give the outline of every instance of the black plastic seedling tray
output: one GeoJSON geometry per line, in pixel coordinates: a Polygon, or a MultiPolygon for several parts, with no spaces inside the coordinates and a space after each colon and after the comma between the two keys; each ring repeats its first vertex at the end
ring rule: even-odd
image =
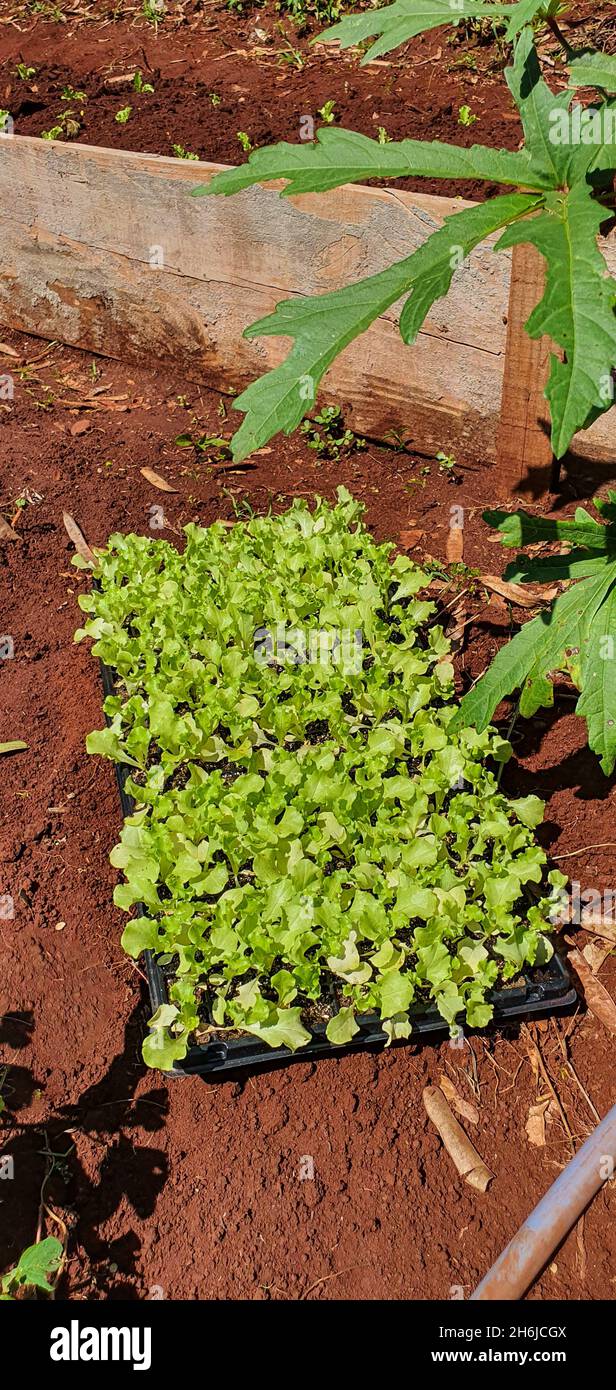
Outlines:
{"type": "MultiPolygon", "coordinates": [[[[324,1025],[314,1025],[311,1042],[293,1052],[286,1047],[274,1048],[248,1034],[226,1040],[218,1039],[191,1047],[182,1062],[174,1064],[171,1076],[200,1075],[223,1077],[239,1070],[254,1071],[277,1064],[319,1059],[359,1050],[381,1048],[388,1040],[377,1014],[358,1016],[359,1031],[348,1045],[332,1044],[327,1038],[324,1025]]],[[[495,1008],[489,1029],[543,1017],[570,1012],[577,1002],[577,996],[564,963],[556,950],[547,967],[528,969],[514,986],[490,991],[488,998],[495,1008]]],[[[418,1005],[408,1011],[412,1029],[410,1036],[393,1044],[416,1043],[423,1038],[435,1040],[449,1036],[449,1028],[435,1007],[418,1005]]],[[[153,1012],[168,1001],[166,977],[153,952],[145,950],[143,957],[153,1012]]],[[[116,763],[116,773],[124,818],[134,812],[134,802],[126,790],[127,768],[116,763]]],[[[105,695],[115,694],[114,673],[101,661],[102,678],[105,695]]]]}

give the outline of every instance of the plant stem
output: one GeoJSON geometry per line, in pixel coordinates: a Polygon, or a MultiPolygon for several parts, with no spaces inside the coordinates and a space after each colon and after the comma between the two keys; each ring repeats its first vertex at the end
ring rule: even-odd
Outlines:
{"type": "Polygon", "coordinates": [[[574,56],[574,52],[561,30],[557,20],[552,16],[547,16],[546,21],[550,29],[563,49],[568,59],[574,56]]]}

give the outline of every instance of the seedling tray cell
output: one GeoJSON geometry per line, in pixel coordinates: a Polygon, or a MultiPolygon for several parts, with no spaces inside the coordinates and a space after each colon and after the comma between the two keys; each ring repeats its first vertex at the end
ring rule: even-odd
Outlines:
{"type": "MultiPolygon", "coordinates": [[[[249,1034],[192,1045],[182,1063],[174,1063],[170,1076],[203,1075],[218,1079],[239,1071],[254,1071],[295,1061],[313,1061],[354,1051],[382,1048],[388,1040],[377,1014],[357,1015],[359,1031],[347,1045],[332,1044],[327,1038],[324,1025],[313,1024],[311,1042],[293,1052],[285,1047],[273,1048],[249,1034]]],[[[556,950],[547,966],[526,970],[513,985],[492,990],[487,997],[495,1008],[489,1031],[506,1025],[570,1012],[578,1000],[564,962],[556,950]]],[[[408,1039],[400,1039],[392,1047],[427,1039],[435,1041],[449,1036],[449,1028],[435,1007],[419,1004],[408,1009],[412,1030],[408,1039]]],[[[153,1012],[168,1001],[167,981],[152,951],[142,953],[153,1012]]],[[[134,801],[126,791],[127,767],[115,764],[123,817],[128,817],[134,813],[134,801]]],[[[112,671],[101,661],[103,687],[106,696],[115,693],[115,683],[112,671]]],[[[465,1027],[465,1034],[475,1031],[465,1027]]]]}

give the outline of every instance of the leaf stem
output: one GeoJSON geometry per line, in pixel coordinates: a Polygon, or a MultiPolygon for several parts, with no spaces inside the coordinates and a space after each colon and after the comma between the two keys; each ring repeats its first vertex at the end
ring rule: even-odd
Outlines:
{"type": "Polygon", "coordinates": [[[561,30],[556,18],[552,16],[546,16],[546,21],[548,26],[556,38],[563,49],[568,59],[570,59],[574,56],[574,52],[561,30]]]}

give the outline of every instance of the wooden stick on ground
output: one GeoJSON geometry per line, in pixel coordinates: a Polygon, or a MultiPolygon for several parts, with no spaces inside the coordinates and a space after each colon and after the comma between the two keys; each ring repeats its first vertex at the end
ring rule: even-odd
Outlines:
{"type": "Polygon", "coordinates": [[[496,481],[499,495],[514,500],[539,500],[549,491],[553,472],[553,458],[550,440],[550,418],[548,404],[543,393],[548,379],[551,348],[550,338],[531,339],[523,327],[543,293],[545,284],[545,260],[533,245],[523,244],[513,248],[501,414],[497,445],[496,481]]]}
{"type": "Polygon", "coordinates": [[[424,1105],[428,1116],[437,1129],[442,1141],[458,1172],[470,1185],[479,1191],[485,1192],[493,1176],[477,1151],[454,1116],[442,1090],[436,1085],[424,1087],[423,1096],[424,1105]]]}

